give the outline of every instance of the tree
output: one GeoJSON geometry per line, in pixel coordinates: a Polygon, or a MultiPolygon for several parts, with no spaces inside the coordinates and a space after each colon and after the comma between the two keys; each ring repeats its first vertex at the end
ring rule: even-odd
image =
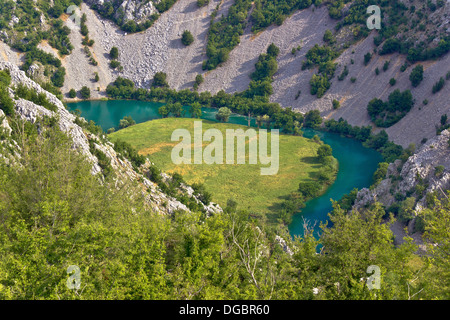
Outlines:
{"type": "Polygon", "coordinates": [[[423,79],[423,76],[424,70],[422,65],[417,65],[412,71],[409,78],[413,87],[417,87],[423,79]]]}
{"type": "Polygon", "coordinates": [[[164,118],[168,116],[170,111],[168,109],[166,106],[160,106],[162,107],[158,108],[158,113],[162,116],[160,117],[164,118]]]}
{"type": "Polygon", "coordinates": [[[12,99],[10,97],[8,91],[0,86],[0,109],[2,109],[7,116],[12,116],[14,113],[14,103],[12,99]]]}
{"type": "Polygon", "coordinates": [[[119,128],[122,129],[133,125],[137,123],[132,119],[132,117],[130,116],[125,116],[124,118],[120,120],[119,124],[119,128]]]}
{"type": "Polygon", "coordinates": [[[334,99],[333,99],[332,103],[333,109],[339,109],[340,107],[340,102],[338,100],[334,99]]]}
{"type": "Polygon", "coordinates": [[[364,65],[368,65],[368,64],[370,61],[372,57],[372,54],[369,52],[367,52],[364,56],[364,65]]]}
{"type": "Polygon", "coordinates": [[[229,108],[225,107],[220,107],[216,115],[216,119],[220,121],[221,122],[228,122],[229,118],[231,114],[231,110],[229,108]]]}
{"type": "Polygon", "coordinates": [[[68,94],[69,98],[76,98],[76,92],[73,88],[71,89],[70,90],[68,94]]]}
{"type": "Polygon", "coordinates": [[[443,77],[441,77],[439,81],[433,85],[432,92],[434,94],[440,91],[443,87],[445,83],[445,81],[443,77]]]}
{"type": "Polygon", "coordinates": [[[84,85],[80,91],[80,94],[82,99],[89,99],[91,95],[91,92],[89,88],[85,86],[84,85]]]}
{"type": "Polygon", "coordinates": [[[308,111],[305,115],[304,122],[304,126],[307,127],[314,128],[318,128],[322,123],[322,118],[320,115],[320,114],[319,110],[310,110],[312,111],[308,111]]]}
{"type": "Polygon", "coordinates": [[[378,164],[378,167],[374,174],[372,179],[373,181],[373,185],[375,185],[375,186],[384,179],[386,178],[386,176],[389,164],[385,162],[382,162],[378,164]]]}
{"type": "Polygon", "coordinates": [[[318,158],[320,162],[324,162],[326,158],[332,156],[332,149],[329,145],[325,144],[324,144],[320,146],[317,151],[318,158]]]}
{"type": "Polygon", "coordinates": [[[327,29],[324,34],[323,39],[324,42],[330,43],[334,42],[334,38],[333,34],[331,30],[327,29]]]}
{"type": "Polygon", "coordinates": [[[119,51],[117,47],[112,47],[109,54],[111,59],[113,60],[117,60],[119,56],[119,51]]]}
{"type": "Polygon", "coordinates": [[[273,43],[271,43],[267,49],[267,54],[272,57],[275,58],[277,57],[280,51],[280,49],[273,43]]]}
{"type": "Polygon", "coordinates": [[[110,67],[113,69],[115,69],[119,67],[120,66],[120,62],[116,60],[112,60],[111,62],[110,60],[110,67]]]}
{"type": "Polygon", "coordinates": [[[94,75],[94,81],[97,82],[100,80],[98,72],[95,72],[94,75]]]}
{"type": "Polygon", "coordinates": [[[186,46],[188,46],[194,42],[194,38],[191,32],[187,30],[185,30],[182,35],[181,42],[186,46]]]}
{"type": "Polygon", "coordinates": [[[195,83],[198,85],[202,84],[204,81],[203,76],[200,74],[198,74],[195,79],[195,83]]]}
{"type": "Polygon", "coordinates": [[[201,118],[202,112],[200,103],[196,102],[194,102],[191,106],[189,111],[191,115],[191,117],[196,118],[201,118]]]}
{"type": "Polygon", "coordinates": [[[152,85],[152,87],[167,87],[169,86],[166,79],[167,77],[166,73],[162,72],[159,72],[155,73],[152,85]]]}

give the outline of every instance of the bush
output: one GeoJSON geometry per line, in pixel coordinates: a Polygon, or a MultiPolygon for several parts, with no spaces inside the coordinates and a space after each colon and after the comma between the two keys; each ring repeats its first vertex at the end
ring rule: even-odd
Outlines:
{"type": "Polygon", "coordinates": [[[299,184],[299,186],[298,191],[306,198],[312,198],[318,195],[322,189],[322,187],[320,183],[316,181],[313,181],[309,182],[303,182],[299,184]]]}
{"type": "Polygon", "coordinates": [[[432,92],[434,94],[440,91],[443,87],[445,83],[445,81],[443,77],[441,77],[439,81],[433,85],[432,92]]]}
{"type": "Polygon", "coordinates": [[[154,76],[152,87],[167,87],[169,86],[166,80],[167,76],[166,73],[162,72],[157,72],[154,76]]]}
{"type": "Polygon", "coordinates": [[[370,61],[372,57],[372,54],[369,52],[365,54],[364,57],[364,65],[366,65],[367,66],[370,61]]]}
{"type": "Polygon", "coordinates": [[[334,110],[335,108],[335,110],[340,108],[340,102],[338,100],[334,99],[333,99],[332,103],[333,107],[334,110]]]}
{"type": "Polygon", "coordinates": [[[117,60],[119,55],[119,52],[117,47],[112,47],[109,54],[111,59],[113,60],[117,60]]]}
{"type": "Polygon", "coordinates": [[[304,122],[304,126],[307,127],[314,128],[318,128],[322,123],[322,118],[320,115],[320,114],[319,110],[311,110],[305,114],[304,122]]]}
{"type": "Polygon", "coordinates": [[[111,62],[110,60],[110,67],[113,69],[115,69],[119,67],[120,66],[120,62],[116,60],[112,60],[111,62]]]}
{"type": "Polygon", "coordinates": [[[396,79],[395,78],[391,78],[389,82],[390,85],[393,86],[396,84],[396,79]]]}
{"type": "Polygon", "coordinates": [[[413,87],[416,87],[420,84],[423,79],[423,72],[424,74],[423,66],[421,65],[417,65],[412,71],[409,78],[413,87]]]}
{"type": "Polygon", "coordinates": [[[122,129],[136,124],[136,123],[132,118],[131,116],[125,116],[124,118],[120,120],[119,124],[119,128],[122,129]]]}
{"type": "Polygon", "coordinates": [[[194,42],[194,38],[191,32],[187,30],[185,30],[182,35],[181,42],[186,46],[188,46],[194,42]]]}
{"type": "Polygon", "coordinates": [[[91,92],[89,88],[85,86],[84,85],[80,91],[80,94],[82,99],[89,99],[91,95],[91,92]]]}
{"type": "Polygon", "coordinates": [[[231,114],[231,110],[229,108],[225,107],[220,107],[216,115],[216,119],[220,121],[221,122],[228,122],[229,118],[231,114]]]}
{"type": "Polygon", "coordinates": [[[72,90],[71,88],[68,94],[69,98],[76,98],[76,93],[75,89],[72,88],[72,90]]]}
{"type": "Polygon", "coordinates": [[[14,103],[12,99],[10,97],[8,91],[4,88],[0,86],[0,109],[2,109],[6,116],[12,116],[14,113],[14,103]]]}

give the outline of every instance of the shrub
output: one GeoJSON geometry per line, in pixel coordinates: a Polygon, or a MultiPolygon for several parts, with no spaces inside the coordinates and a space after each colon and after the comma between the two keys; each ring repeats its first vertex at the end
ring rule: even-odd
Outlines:
{"type": "Polygon", "coordinates": [[[162,72],[157,72],[154,76],[152,87],[167,87],[169,86],[166,80],[167,76],[166,73],[162,72]]]}
{"type": "Polygon", "coordinates": [[[12,99],[10,97],[8,91],[0,86],[0,109],[2,109],[6,116],[12,116],[14,113],[14,103],[12,99]]]}
{"type": "Polygon", "coordinates": [[[372,57],[372,54],[369,52],[365,54],[364,57],[364,65],[366,65],[367,66],[370,61],[372,57]]]}
{"type": "Polygon", "coordinates": [[[340,108],[340,102],[338,100],[334,99],[333,99],[332,103],[333,107],[333,109],[337,109],[340,108]]]}
{"type": "Polygon", "coordinates": [[[198,74],[195,79],[195,83],[198,85],[202,84],[204,81],[203,76],[200,74],[198,74]]]}
{"type": "Polygon", "coordinates": [[[443,77],[441,77],[439,81],[433,85],[432,92],[433,94],[439,92],[443,87],[445,83],[445,81],[443,77]]]}
{"type": "Polygon", "coordinates": [[[315,181],[310,181],[312,182],[303,182],[299,184],[299,186],[298,191],[306,198],[312,198],[318,195],[322,188],[321,184],[319,182],[315,181]]]}
{"type": "Polygon", "coordinates": [[[72,90],[71,88],[68,94],[69,98],[76,98],[76,93],[75,89],[72,88],[72,90]]]}
{"type": "Polygon", "coordinates": [[[132,119],[132,117],[130,116],[125,116],[124,118],[120,120],[119,124],[119,128],[122,129],[133,125],[137,123],[132,119]]]}
{"type": "Polygon", "coordinates": [[[396,84],[396,79],[395,78],[391,78],[389,82],[390,85],[393,86],[396,84]]]}
{"type": "Polygon", "coordinates": [[[413,87],[416,87],[420,84],[423,79],[423,72],[424,74],[423,66],[421,65],[417,65],[412,71],[409,78],[413,87]]]}
{"type": "Polygon", "coordinates": [[[307,127],[314,128],[318,128],[322,123],[322,118],[320,115],[320,114],[319,110],[311,110],[305,114],[304,121],[304,126],[307,127]]]}
{"type": "Polygon", "coordinates": [[[187,30],[185,30],[182,35],[181,42],[186,46],[188,46],[193,43],[194,39],[194,38],[191,32],[187,30]]]}
{"type": "Polygon", "coordinates": [[[84,85],[80,91],[80,94],[82,99],[89,99],[91,94],[91,92],[89,88],[85,86],[84,85]]]}
{"type": "Polygon", "coordinates": [[[209,4],[209,0],[197,0],[197,5],[198,7],[202,7],[207,5],[209,4]]]}
{"type": "Polygon", "coordinates": [[[222,122],[228,122],[229,118],[231,114],[231,110],[229,108],[225,107],[220,107],[216,115],[216,119],[222,122]]]}
{"type": "Polygon", "coordinates": [[[120,62],[116,60],[112,60],[111,62],[110,60],[110,67],[113,69],[115,69],[119,67],[120,66],[120,62]]]}
{"type": "Polygon", "coordinates": [[[117,47],[112,47],[109,54],[111,59],[113,60],[117,60],[119,55],[119,52],[117,47]]]}

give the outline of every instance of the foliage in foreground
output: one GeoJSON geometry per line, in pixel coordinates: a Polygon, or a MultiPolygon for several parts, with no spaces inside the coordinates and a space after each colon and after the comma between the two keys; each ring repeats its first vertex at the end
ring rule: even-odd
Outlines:
{"type": "MultiPolygon", "coordinates": [[[[303,237],[292,240],[284,227],[268,230],[263,223],[253,220],[230,201],[224,213],[208,217],[201,213],[177,213],[167,217],[156,214],[146,207],[140,197],[129,197],[140,194],[132,184],[110,189],[108,179],[101,185],[98,178],[90,174],[91,165],[71,147],[71,141],[55,127],[41,126],[41,136],[34,125],[14,125],[13,137],[20,138],[22,150],[21,166],[9,166],[2,162],[0,168],[0,299],[304,299],[373,299],[448,298],[448,267],[449,241],[448,227],[450,207],[448,203],[435,201],[435,208],[425,211],[423,220],[426,225],[426,236],[438,243],[426,259],[414,255],[415,246],[408,241],[398,248],[394,247],[392,234],[387,225],[382,223],[385,212],[379,204],[364,212],[353,212],[348,214],[337,206],[330,217],[333,228],[323,226],[322,236],[318,242],[308,230],[303,237]],[[369,265],[378,265],[381,271],[381,289],[369,291],[366,285],[366,270],[369,265]],[[81,268],[81,287],[77,290],[69,290],[66,285],[69,275],[65,272],[70,264],[81,268]],[[283,236],[294,253],[291,257],[274,241],[275,234],[283,236]],[[319,242],[322,250],[316,254],[319,242]]],[[[16,124],[22,120],[11,119],[16,124]]]]}

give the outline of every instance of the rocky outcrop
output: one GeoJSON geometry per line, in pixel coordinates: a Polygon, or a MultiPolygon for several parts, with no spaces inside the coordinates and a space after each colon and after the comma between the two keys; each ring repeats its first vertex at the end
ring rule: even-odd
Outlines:
{"type": "Polygon", "coordinates": [[[153,3],[158,3],[160,0],[125,0],[121,1],[103,0],[87,0],[85,2],[92,6],[93,5],[99,8],[105,7],[105,3],[111,3],[115,13],[114,16],[115,19],[126,21],[133,21],[137,23],[141,23],[146,21],[151,15],[158,12],[153,3]]]}
{"type": "Polygon", "coordinates": [[[425,194],[436,191],[442,196],[444,191],[450,189],[450,144],[449,146],[450,132],[445,129],[440,135],[422,145],[414,155],[410,156],[403,166],[400,160],[390,164],[385,178],[372,190],[365,188],[359,191],[355,205],[356,208],[360,208],[376,200],[381,202],[386,206],[390,206],[396,201],[394,197],[396,194],[407,195],[411,195],[417,197],[416,211],[419,211],[427,205],[425,194]]]}
{"type": "Polygon", "coordinates": [[[405,227],[408,229],[408,235],[413,237],[415,243],[419,245],[419,249],[423,250],[421,234],[414,229],[417,216],[423,208],[427,207],[427,199],[426,195],[434,191],[438,197],[446,197],[446,190],[450,190],[450,131],[444,130],[440,135],[422,145],[414,155],[410,156],[404,164],[399,159],[389,165],[385,179],[380,182],[376,187],[372,189],[364,188],[359,191],[354,205],[354,209],[360,209],[377,201],[382,203],[387,208],[392,205],[399,202],[397,196],[403,198],[413,196],[416,200],[414,211],[415,217],[406,224],[399,220],[395,221],[391,228],[395,236],[395,244],[401,244],[404,240],[402,239],[406,236],[405,227]]]}

